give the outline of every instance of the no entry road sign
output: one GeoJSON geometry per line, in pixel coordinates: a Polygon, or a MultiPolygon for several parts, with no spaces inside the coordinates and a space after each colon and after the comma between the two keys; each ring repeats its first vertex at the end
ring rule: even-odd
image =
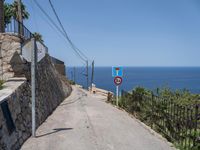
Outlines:
{"type": "Polygon", "coordinates": [[[116,86],[119,86],[122,82],[122,78],[118,76],[114,78],[114,82],[116,86]]]}
{"type": "Polygon", "coordinates": [[[122,77],[123,75],[123,68],[121,67],[112,67],[112,76],[114,77],[118,77],[116,76],[122,77]]]}

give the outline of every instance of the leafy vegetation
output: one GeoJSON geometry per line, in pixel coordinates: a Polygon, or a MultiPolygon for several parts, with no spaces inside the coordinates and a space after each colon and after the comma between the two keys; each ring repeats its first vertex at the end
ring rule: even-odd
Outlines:
{"type": "MultiPolygon", "coordinates": [[[[16,19],[20,18],[18,16],[18,12],[17,1],[15,1],[11,4],[8,3],[4,3],[4,19],[5,25],[9,24],[11,21],[12,17],[16,19]]],[[[29,14],[27,10],[26,11],[26,7],[22,2],[21,6],[22,12],[22,18],[24,19],[28,19],[30,15],[29,14]]]]}
{"type": "Polygon", "coordinates": [[[43,38],[41,34],[37,32],[34,32],[33,35],[35,37],[36,41],[39,41],[43,43],[44,42],[43,38]]]}
{"type": "MultiPolygon", "coordinates": [[[[130,92],[122,92],[122,96],[119,100],[119,106],[126,110],[126,111],[135,115],[135,116],[153,129],[160,133],[170,141],[174,143],[178,148],[183,149],[190,149],[195,150],[200,149],[200,102],[199,100],[200,96],[197,94],[193,94],[186,90],[181,90],[173,91],[168,88],[157,89],[153,92],[142,87],[138,87],[130,92]]],[[[115,100],[111,101],[115,104],[115,100]]]]}
{"type": "Polygon", "coordinates": [[[177,105],[185,106],[192,105],[198,103],[200,103],[199,99],[200,97],[200,95],[198,94],[193,94],[187,90],[186,89],[173,91],[169,88],[164,88],[160,89],[157,89],[157,95],[164,98],[169,99],[173,99],[175,103],[179,104],[177,105]]]}
{"type": "Polygon", "coordinates": [[[11,22],[11,19],[13,15],[12,16],[12,11],[11,7],[12,9],[11,4],[5,3],[4,4],[4,22],[5,26],[11,22]]]}
{"type": "Polygon", "coordinates": [[[75,85],[75,82],[73,80],[69,80],[69,82],[71,85],[75,85]]]}

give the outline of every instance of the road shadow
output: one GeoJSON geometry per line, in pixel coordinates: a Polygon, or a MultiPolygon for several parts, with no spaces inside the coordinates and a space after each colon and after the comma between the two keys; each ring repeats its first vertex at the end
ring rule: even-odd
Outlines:
{"type": "Polygon", "coordinates": [[[57,128],[53,129],[53,130],[54,131],[40,135],[37,135],[36,138],[40,138],[41,137],[53,134],[61,131],[72,130],[74,128],[57,128]]]}
{"type": "Polygon", "coordinates": [[[82,98],[87,96],[87,94],[86,93],[82,93],[77,95],[80,96],[78,98],[74,100],[68,101],[59,105],[60,106],[62,106],[72,104],[78,101],[82,98]]]}
{"type": "Polygon", "coordinates": [[[61,106],[72,104],[76,102],[82,98],[79,98],[73,101],[71,101],[58,105],[61,106]]]}

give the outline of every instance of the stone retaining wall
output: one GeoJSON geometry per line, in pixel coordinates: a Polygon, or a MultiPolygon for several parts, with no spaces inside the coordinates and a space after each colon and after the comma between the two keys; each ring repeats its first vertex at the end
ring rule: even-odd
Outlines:
{"type": "MultiPolygon", "coordinates": [[[[27,68],[29,68],[25,74],[25,81],[20,81],[20,78],[16,79],[9,79],[7,83],[5,83],[3,90],[0,90],[0,146],[0,150],[18,150],[27,138],[31,137],[31,94],[30,71],[30,65],[31,64],[27,63],[27,68]],[[20,85],[17,88],[12,90],[9,89],[12,84],[18,84],[20,85]],[[7,105],[9,110],[7,109],[5,114],[5,106],[7,105]],[[9,92],[8,96],[2,96],[9,92]]],[[[46,120],[46,119],[53,111],[66,97],[70,95],[71,91],[71,87],[68,83],[67,79],[60,75],[56,70],[52,63],[49,55],[46,55],[44,59],[40,61],[37,67],[36,82],[36,125],[37,127],[46,120]]]]}
{"type": "Polygon", "coordinates": [[[10,61],[15,51],[16,53],[16,50],[19,54],[21,50],[20,38],[16,36],[18,35],[12,34],[1,33],[0,36],[0,79],[7,80],[9,78],[14,76],[14,74],[11,67],[10,61]]]}

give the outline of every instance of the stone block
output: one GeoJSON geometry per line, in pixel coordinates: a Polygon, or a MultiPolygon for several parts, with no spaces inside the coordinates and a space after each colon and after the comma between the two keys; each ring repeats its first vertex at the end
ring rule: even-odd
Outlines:
{"type": "Polygon", "coordinates": [[[10,61],[11,66],[13,71],[15,75],[15,77],[23,76],[24,75],[24,71],[27,70],[26,62],[25,61],[21,55],[20,56],[18,52],[15,52],[10,61]]]}

